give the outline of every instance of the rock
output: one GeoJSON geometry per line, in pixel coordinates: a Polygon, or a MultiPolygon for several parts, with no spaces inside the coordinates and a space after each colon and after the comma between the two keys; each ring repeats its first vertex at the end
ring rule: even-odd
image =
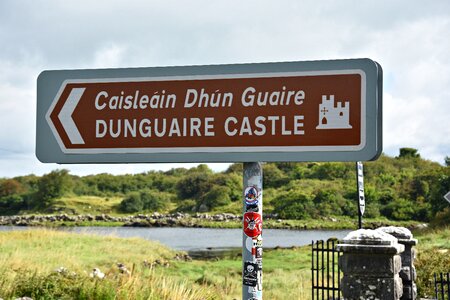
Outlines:
{"type": "Polygon", "coordinates": [[[398,243],[396,238],[389,234],[385,233],[381,231],[368,229],[360,229],[355,231],[350,232],[342,241],[343,244],[363,244],[368,245],[366,244],[387,245],[395,245],[398,243]]]}
{"type": "Polygon", "coordinates": [[[389,234],[397,238],[398,239],[412,239],[413,236],[410,230],[404,227],[401,227],[390,226],[386,227],[381,227],[376,230],[381,231],[389,234]]]}
{"type": "Polygon", "coordinates": [[[423,224],[419,224],[412,227],[414,228],[411,229],[416,229],[420,230],[428,228],[428,224],[424,223],[423,224]]]}
{"type": "Polygon", "coordinates": [[[130,275],[131,273],[124,264],[120,263],[118,263],[117,266],[119,270],[120,273],[130,275]]]}
{"type": "Polygon", "coordinates": [[[200,212],[204,212],[209,211],[209,209],[207,205],[203,204],[202,203],[199,207],[198,211],[200,212]]]}
{"type": "Polygon", "coordinates": [[[105,276],[105,274],[101,272],[99,268],[94,268],[92,272],[88,275],[92,278],[94,278],[103,279],[105,276]]]}
{"type": "Polygon", "coordinates": [[[61,266],[61,267],[58,268],[53,271],[60,274],[64,274],[63,275],[68,273],[69,272],[67,268],[61,266]]]}
{"type": "Polygon", "coordinates": [[[188,261],[192,261],[192,258],[187,254],[179,254],[177,253],[174,258],[174,260],[188,261]]]}

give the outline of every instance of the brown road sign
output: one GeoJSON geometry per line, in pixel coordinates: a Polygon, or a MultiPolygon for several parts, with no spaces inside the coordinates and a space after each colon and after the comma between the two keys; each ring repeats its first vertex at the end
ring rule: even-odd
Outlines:
{"type": "MultiPolygon", "coordinates": [[[[39,89],[47,89],[48,83],[60,72],[64,75],[51,100],[46,97],[47,108],[40,109],[46,114],[44,125],[58,145],[56,156],[65,159],[52,159],[58,162],[126,162],[162,161],[242,161],[253,155],[260,161],[306,160],[321,153],[324,158],[312,160],[354,160],[345,154],[365,153],[363,160],[373,159],[380,153],[381,109],[379,83],[381,69],[373,62],[363,59],[359,68],[352,59],[349,68],[341,68],[342,61],[332,69],[310,68],[301,69],[297,63],[215,66],[205,66],[216,71],[208,74],[200,74],[201,67],[178,68],[177,74],[169,74],[150,68],[133,75],[133,69],[124,69],[123,75],[111,77],[111,70],[57,71],[44,72],[38,81],[38,106],[40,94],[39,89]],[[330,153],[339,153],[337,159],[331,154],[331,159],[325,158],[330,153]]],[[[39,147],[40,124],[38,120],[38,158],[47,161],[39,147]]],[[[38,107],[38,119],[42,117],[40,111],[38,107]]]]}

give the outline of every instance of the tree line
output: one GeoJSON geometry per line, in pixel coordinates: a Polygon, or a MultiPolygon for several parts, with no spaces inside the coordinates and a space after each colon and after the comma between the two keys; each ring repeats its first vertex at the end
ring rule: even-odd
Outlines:
{"type": "MultiPolygon", "coordinates": [[[[0,214],[13,214],[44,211],[51,206],[56,200],[69,195],[74,196],[120,197],[122,200],[116,209],[121,213],[158,212],[223,212],[240,213],[242,198],[242,164],[236,163],[223,172],[214,172],[206,165],[202,164],[190,169],[174,168],[168,171],[150,171],[145,173],[121,175],[101,174],[85,176],[72,175],[65,169],[53,171],[42,176],[29,175],[10,178],[0,178],[0,214]]],[[[436,217],[450,220],[449,204],[442,198],[450,189],[450,160],[447,156],[445,166],[421,158],[416,149],[402,148],[398,157],[381,156],[377,161],[364,163],[366,207],[365,217],[384,217],[395,220],[408,220],[429,221],[436,217]]],[[[298,163],[285,162],[263,164],[264,209],[265,213],[277,213],[281,219],[304,219],[325,216],[355,216],[357,212],[356,170],[354,162],[316,162],[298,163]]]]}

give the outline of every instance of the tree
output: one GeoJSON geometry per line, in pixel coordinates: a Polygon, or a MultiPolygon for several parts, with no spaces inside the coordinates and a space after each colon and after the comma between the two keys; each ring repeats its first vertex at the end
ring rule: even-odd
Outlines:
{"type": "Polygon", "coordinates": [[[224,186],[220,186],[216,185],[211,188],[211,190],[204,195],[202,203],[206,205],[209,209],[216,207],[223,206],[231,203],[230,195],[230,190],[228,187],[224,186]]]}
{"type": "Polygon", "coordinates": [[[274,212],[278,214],[281,218],[290,219],[304,219],[310,217],[314,212],[314,205],[312,200],[310,196],[306,195],[299,191],[295,190],[289,190],[291,191],[281,193],[272,201],[274,204],[274,212]]]}
{"type": "Polygon", "coordinates": [[[0,183],[0,199],[1,197],[10,196],[15,194],[19,194],[23,192],[24,192],[24,188],[21,183],[14,179],[6,179],[0,183]]]}
{"type": "Polygon", "coordinates": [[[55,170],[41,177],[38,182],[38,187],[37,196],[35,200],[37,201],[36,205],[45,207],[49,205],[53,200],[62,196],[66,193],[70,192],[72,188],[72,181],[68,170],[64,169],[60,170],[55,170]]]}
{"type": "Polygon", "coordinates": [[[283,171],[278,168],[276,164],[272,163],[268,163],[263,165],[263,186],[267,188],[268,188],[272,187],[277,188],[289,182],[289,179],[283,171]]]}
{"type": "Polygon", "coordinates": [[[420,154],[419,154],[417,149],[411,148],[400,148],[400,151],[399,158],[420,158],[420,154]]]}
{"type": "Polygon", "coordinates": [[[189,174],[184,177],[178,182],[177,186],[178,196],[182,199],[192,199],[201,197],[205,193],[209,190],[211,186],[210,177],[210,173],[198,172],[194,172],[196,173],[189,174]]]}

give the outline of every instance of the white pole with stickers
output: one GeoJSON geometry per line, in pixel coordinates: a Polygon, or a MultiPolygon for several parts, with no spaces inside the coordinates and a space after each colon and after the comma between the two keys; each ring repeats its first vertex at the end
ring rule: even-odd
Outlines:
{"type": "Polygon", "coordinates": [[[262,185],[263,181],[263,173],[261,163],[257,162],[251,162],[249,163],[244,163],[243,174],[244,199],[243,204],[243,247],[242,251],[243,267],[242,276],[243,280],[242,291],[242,300],[262,300],[262,209],[263,189],[262,185]]]}

